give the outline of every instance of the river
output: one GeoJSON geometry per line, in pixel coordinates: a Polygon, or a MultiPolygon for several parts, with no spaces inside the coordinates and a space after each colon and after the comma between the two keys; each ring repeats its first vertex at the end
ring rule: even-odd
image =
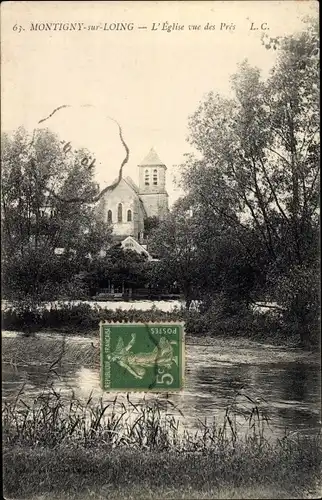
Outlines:
{"type": "MultiPolygon", "coordinates": [[[[177,407],[171,410],[174,415],[180,417],[186,427],[194,430],[199,420],[222,420],[227,405],[236,400],[239,408],[252,405],[247,398],[250,397],[269,418],[270,427],[266,431],[268,435],[282,437],[285,432],[309,434],[319,428],[321,419],[320,408],[320,380],[319,360],[316,355],[299,349],[260,344],[242,339],[198,339],[197,343],[192,339],[187,338],[185,383],[184,390],[179,393],[170,394],[168,398],[177,407]]],[[[23,338],[18,333],[2,332],[3,351],[2,386],[4,399],[13,397],[25,381],[24,398],[31,400],[42,391],[48,367],[42,360],[42,349],[49,351],[60,339],[60,335],[41,333],[34,338],[23,338]],[[14,344],[14,350],[22,352],[34,349],[36,354],[25,362],[16,363],[8,360],[8,353],[14,344]]],[[[55,389],[67,394],[73,389],[77,397],[85,401],[91,392],[94,400],[102,396],[106,400],[111,400],[111,395],[107,393],[103,394],[99,385],[99,365],[80,362],[76,360],[61,367],[57,378],[53,381],[55,389]]],[[[91,342],[97,345],[98,338],[69,336],[66,345],[80,353],[91,348],[91,342]]],[[[129,398],[134,402],[138,402],[144,395],[140,393],[133,394],[129,398]]],[[[239,424],[242,430],[247,424],[239,418],[239,424]]],[[[146,394],[145,399],[158,397],[156,395],[146,394]]]]}

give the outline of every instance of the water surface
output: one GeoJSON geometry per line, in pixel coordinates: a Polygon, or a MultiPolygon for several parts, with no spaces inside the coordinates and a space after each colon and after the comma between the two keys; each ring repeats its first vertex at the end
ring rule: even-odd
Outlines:
{"type": "MultiPolygon", "coordinates": [[[[182,392],[168,395],[168,399],[177,406],[171,413],[181,418],[186,428],[195,429],[198,425],[198,420],[211,420],[215,417],[222,422],[227,405],[236,401],[239,408],[250,408],[255,404],[269,417],[270,427],[266,432],[271,436],[283,436],[285,432],[309,434],[315,431],[320,425],[320,377],[319,362],[316,355],[296,349],[261,344],[245,340],[201,339],[196,345],[188,339],[186,347],[186,363],[185,386],[182,392]],[[246,397],[253,399],[253,405],[246,397]],[[184,414],[184,418],[180,417],[180,412],[184,414]]],[[[44,389],[49,365],[42,362],[40,351],[40,346],[45,346],[50,353],[51,343],[58,343],[59,335],[41,333],[34,339],[25,339],[13,333],[4,332],[3,355],[3,398],[14,397],[23,381],[25,382],[25,397],[32,399],[44,389]],[[13,359],[9,360],[5,352],[10,346],[10,342],[19,342],[18,346],[21,353],[27,344],[36,350],[35,358],[24,363],[21,354],[18,365],[13,359]],[[31,342],[39,343],[39,350],[36,345],[31,342]]],[[[102,396],[107,401],[111,401],[111,394],[101,392],[99,384],[99,365],[97,361],[91,364],[74,360],[57,368],[58,376],[52,379],[55,389],[61,391],[67,396],[72,389],[77,397],[85,401],[92,392],[94,400],[102,396]]],[[[72,337],[67,337],[67,345],[76,349],[80,353],[91,348],[92,341],[97,346],[97,338],[72,337]]],[[[133,393],[129,396],[133,402],[159,397],[153,394],[133,393]]],[[[241,430],[245,429],[246,424],[242,418],[238,419],[241,430]]],[[[120,394],[119,398],[125,398],[125,394],[120,394]]]]}

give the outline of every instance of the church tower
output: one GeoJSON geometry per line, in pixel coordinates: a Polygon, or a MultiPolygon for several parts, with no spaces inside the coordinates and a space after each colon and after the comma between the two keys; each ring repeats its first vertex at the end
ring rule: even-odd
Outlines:
{"type": "Polygon", "coordinates": [[[139,195],[143,203],[147,216],[151,217],[155,216],[162,220],[168,212],[168,196],[165,185],[166,181],[166,173],[167,167],[161,160],[153,148],[152,148],[148,154],[138,166],[139,168],[139,195]]]}

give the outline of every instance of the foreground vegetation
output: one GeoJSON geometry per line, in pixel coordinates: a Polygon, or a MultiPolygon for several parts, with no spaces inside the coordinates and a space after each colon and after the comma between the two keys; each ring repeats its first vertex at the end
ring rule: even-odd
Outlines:
{"type": "Polygon", "coordinates": [[[74,449],[65,447],[54,449],[22,449],[18,447],[4,451],[4,477],[6,498],[45,498],[49,500],[60,499],[94,498],[98,499],[109,498],[121,499],[126,498],[159,498],[187,498],[239,498],[316,498],[320,495],[314,481],[318,476],[318,468],[311,469],[313,463],[316,459],[308,441],[305,451],[289,450],[271,450],[244,456],[248,449],[240,449],[233,454],[227,453],[184,454],[151,452],[143,452],[74,449]]]}
{"type": "Polygon", "coordinates": [[[193,433],[184,428],[183,421],[171,417],[172,403],[164,399],[134,404],[129,397],[121,402],[116,398],[108,403],[90,398],[84,404],[72,395],[66,399],[48,386],[39,397],[31,404],[23,400],[21,392],[13,401],[5,401],[3,411],[4,480],[6,498],[128,498],[168,498],[244,498],[269,498],[302,498],[316,494],[321,467],[321,449],[319,436],[307,438],[286,436],[273,442],[265,439],[269,418],[250,397],[238,395],[227,409],[223,422],[199,422],[199,431],[193,433]],[[247,422],[248,431],[241,435],[238,425],[241,419],[247,422]]]}
{"type": "Polygon", "coordinates": [[[78,342],[66,342],[66,335],[59,338],[3,338],[3,362],[18,366],[38,363],[42,364],[41,393],[33,400],[24,393],[24,387],[15,395],[4,399],[2,411],[5,498],[45,500],[152,498],[312,498],[316,494],[321,462],[321,441],[319,435],[308,437],[285,435],[284,439],[274,440],[269,428],[270,418],[266,412],[267,404],[239,393],[227,408],[223,420],[199,421],[192,432],[185,425],[185,417],[174,418],[173,413],[181,413],[165,396],[133,403],[129,395],[105,395],[103,399],[90,395],[87,401],[77,399],[72,392],[68,395],[55,391],[50,383],[71,364],[90,367],[99,366],[99,350],[86,341],[80,350],[78,342]]]}

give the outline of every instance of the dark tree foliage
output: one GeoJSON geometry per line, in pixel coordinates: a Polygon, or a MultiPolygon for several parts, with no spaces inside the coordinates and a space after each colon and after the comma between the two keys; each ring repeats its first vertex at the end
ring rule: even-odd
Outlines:
{"type": "Polygon", "coordinates": [[[52,189],[63,197],[80,196],[92,196],[98,191],[98,187],[94,181],[92,169],[88,169],[83,160],[89,153],[84,150],[66,153],[57,137],[47,130],[36,130],[33,140],[24,129],[19,129],[11,136],[4,134],[2,138],[2,180],[1,184],[2,228],[3,293],[8,299],[23,299],[27,296],[33,297],[35,301],[48,300],[70,289],[72,277],[83,269],[89,254],[94,255],[110,241],[111,230],[107,225],[96,217],[95,207],[83,202],[67,203],[50,194],[52,189]]]}
{"type": "Polygon", "coordinates": [[[169,269],[178,279],[186,297],[199,296],[204,303],[210,302],[215,295],[224,293],[228,301],[242,303],[247,306],[258,298],[280,303],[285,312],[284,320],[305,340],[318,319],[319,300],[316,277],[319,273],[319,163],[320,156],[319,115],[319,38],[317,26],[309,22],[303,31],[294,35],[265,41],[263,49],[275,49],[277,54],[276,62],[268,78],[264,82],[258,69],[250,66],[246,61],[241,64],[239,70],[231,79],[233,97],[229,98],[210,92],[189,120],[189,141],[199,153],[188,155],[182,170],[182,186],[188,195],[181,202],[181,209],[175,207],[168,219],[153,232],[154,243],[169,269]]]}

